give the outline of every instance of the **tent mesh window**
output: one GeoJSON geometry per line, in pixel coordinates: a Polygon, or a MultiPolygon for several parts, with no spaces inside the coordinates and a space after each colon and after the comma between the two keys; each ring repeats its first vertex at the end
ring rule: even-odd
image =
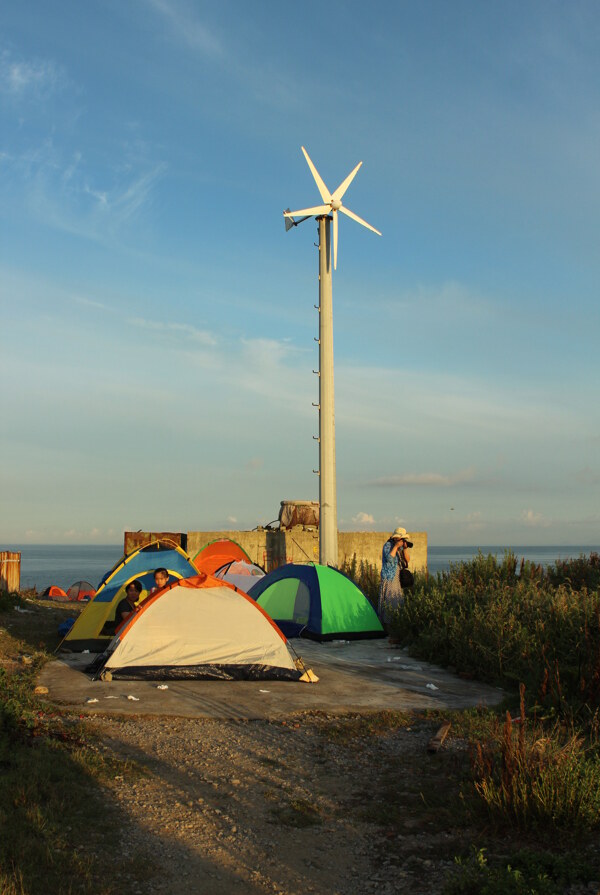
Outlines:
{"type": "Polygon", "coordinates": [[[301,581],[298,584],[298,588],[294,604],[292,619],[295,622],[301,624],[308,624],[310,605],[310,594],[309,589],[305,583],[301,581]]]}

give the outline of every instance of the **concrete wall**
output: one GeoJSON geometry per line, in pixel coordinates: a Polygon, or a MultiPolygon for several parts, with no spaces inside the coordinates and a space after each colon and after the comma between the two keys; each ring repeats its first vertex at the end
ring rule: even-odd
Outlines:
{"type": "MultiPolygon", "coordinates": [[[[288,530],[219,531],[178,533],[125,532],[125,553],[142,544],[165,536],[182,546],[192,558],[210,541],[221,538],[228,538],[240,544],[253,561],[269,571],[287,562],[318,562],[319,556],[318,532],[299,527],[288,530]]],[[[351,561],[355,553],[359,563],[361,559],[380,568],[382,547],[390,532],[338,532],[338,566],[342,565],[346,560],[351,561]]],[[[408,535],[414,546],[410,551],[411,556],[410,569],[415,570],[425,569],[427,565],[427,532],[413,532],[408,535]]]]}

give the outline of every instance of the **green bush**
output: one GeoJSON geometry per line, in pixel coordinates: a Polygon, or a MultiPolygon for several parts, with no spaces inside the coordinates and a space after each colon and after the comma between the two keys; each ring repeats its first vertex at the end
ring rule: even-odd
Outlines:
{"type": "Polygon", "coordinates": [[[351,579],[364,594],[375,609],[377,609],[379,595],[380,571],[377,566],[362,559],[359,564],[355,553],[351,560],[345,560],[340,569],[341,572],[351,579]]]}
{"type": "Polygon", "coordinates": [[[569,582],[556,565],[546,573],[537,565],[522,562],[519,567],[515,555],[508,551],[502,560],[480,554],[469,562],[461,563],[434,577],[417,576],[414,588],[392,622],[392,634],[422,657],[510,689],[523,681],[541,706],[563,715],[576,716],[594,713],[600,706],[600,589],[589,590],[584,581],[593,581],[597,564],[597,554],[577,560],[569,582]]]}
{"type": "Polygon", "coordinates": [[[593,871],[578,856],[569,854],[560,855],[550,852],[531,851],[526,849],[517,851],[510,859],[510,863],[504,861],[495,865],[488,863],[484,849],[473,848],[471,854],[466,858],[455,858],[457,870],[450,875],[443,890],[443,895],[557,895],[565,891],[566,886],[579,882],[588,882],[593,871]]]}
{"type": "Polygon", "coordinates": [[[569,586],[574,590],[596,590],[600,588],[600,554],[592,551],[589,556],[582,555],[578,558],[567,560],[558,560],[548,571],[548,577],[551,584],[556,585],[564,584],[569,586]]]}
{"type": "Polygon", "coordinates": [[[17,592],[9,592],[0,590],[0,612],[7,612],[13,610],[16,606],[23,607],[24,602],[17,592]]]}

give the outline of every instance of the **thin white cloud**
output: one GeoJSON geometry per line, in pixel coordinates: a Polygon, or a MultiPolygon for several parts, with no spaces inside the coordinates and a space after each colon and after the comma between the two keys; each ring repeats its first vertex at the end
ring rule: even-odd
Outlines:
{"type": "Polygon", "coordinates": [[[89,298],[85,296],[77,295],[73,297],[74,302],[83,305],[87,307],[91,307],[96,308],[102,310],[110,310],[105,304],[89,298]]]}
{"type": "Polygon", "coordinates": [[[26,95],[31,94],[42,96],[54,91],[65,83],[65,77],[63,69],[51,60],[17,60],[5,49],[0,55],[0,91],[18,98],[22,98],[26,95]]]}
{"type": "Polygon", "coordinates": [[[450,280],[437,285],[419,284],[415,287],[374,302],[374,307],[379,307],[395,319],[401,320],[411,309],[411,326],[419,325],[421,329],[429,326],[432,318],[436,320],[450,318],[455,322],[457,318],[464,318],[470,321],[485,319],[493,320],[501,317],[503,312],[502,305],[485,294],[476,292],[467,285],[456,281],[450,280]],[[418,308],[418,319],[414,314],[414,308],[418,308]]]}
{"type": "Polygon", "coordinates": [[[521,519],[523,523],[532,528],[549,528],[552,524],[551,520],[544,517],[542,513],[536,512],[531,509],[524,509],[521,514],[521,519]]]}
{"type": "Polygon", "coordinates": [[[196,11],[188,0],[147,0],[148,4],[166,21],[175,39],[192,50],[220,65],[224,76],[232,79],[242,88],[243,96],[250,95],[255,102],[287,111],[304,106],[307,112],[315,113],[310,103],[318,85],[306,80],[312,76],[305,74],[302,89],[297,79],[287,74],[284,67],[275,63],[257,49],[253,55],[249,55],[248,46],[258,48],[261,35],[257,34],[256,42],[247,34],[244,44],[227,46],[198,16],[196,11]]]}
{"type": "Polygon", "coordinates": [[[110,210],[114,210],[118,215],[120,219],[126,219],[132,216],[146,201],[157,180],[163,175],[167,168],[166,164],[160,163],[140,175],[119,192],[112,196],[104,191],[96,191],[96,197],[101,207],[105,206],[110,210]]]}
{"type": "Polygon", "coordinates": [[[468,484],[474,482],[477,478],[475,469],[470,468],[451,475],[444,475],[440,473],[431,472],[427,473],[410,473],[379,478],[367,484],[371,485],[385,487],[404,486],[449,487],[462,484],[468,484]]]}
{"type": "Polygon", "coordinates": [[[352,522],[356,524],[366,524],[371,525],[375,524],[375,518],[370,514],[364,512],[360,512],[352,517],[352,522]]]}
{"type": "Polygon", "coordinates": [[[138,217],[141,210],[149,204],[156,186],[167,171],[167,164],[152,157],[152,151],[142,142],[124,146],[122,162],[115,164],[113,158],[107,158],[105,168],[92,171],[92,159],[79,150],[65,154],[51,136],[40,142],[4,159],[5,168],[15,182],[20,182],[28,209],[38,220],[56,229],[98,242],[112,244],[115,238],[130,221],[138,217]]]}
{"type": "Polygon", "coordinates": [[[199,344],[206,347],[211,347],[216,345],[217,341],[214,335],[207,331],[199,329],[190,324],[186,324],[170,322],[154,321],[141,318],[132,318],[127,321],[134,326],[166,335],[173,335],[199,344]]]}
{"type": "Polygon", "coordinates": [[[191,48],[209,57],[219,57],[223,55],[223,48],[219,40],[204,23],[200,21],[192,8],[186,3],[173,0],[147,0],[147,3],[167,21],[176,37],[191,48]]]}

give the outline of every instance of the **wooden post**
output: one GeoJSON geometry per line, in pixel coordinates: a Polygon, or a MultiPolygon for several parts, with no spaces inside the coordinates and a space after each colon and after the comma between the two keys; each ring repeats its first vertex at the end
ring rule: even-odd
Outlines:
{"type": "Polygon", "coordinates": [[[20,589],[20,575],[21,553],[4,551],[0,553],[0,590],[4,590],[10,592],[18,592],[20,589]]]}
{"type": "Polygon", "coordinates": [[[438,730],[434,737],[431,738],[427,747],[427,751],[431,753],[435,753],[439,751],[451,727],[451,722],[445,722],[438,730]]]}

